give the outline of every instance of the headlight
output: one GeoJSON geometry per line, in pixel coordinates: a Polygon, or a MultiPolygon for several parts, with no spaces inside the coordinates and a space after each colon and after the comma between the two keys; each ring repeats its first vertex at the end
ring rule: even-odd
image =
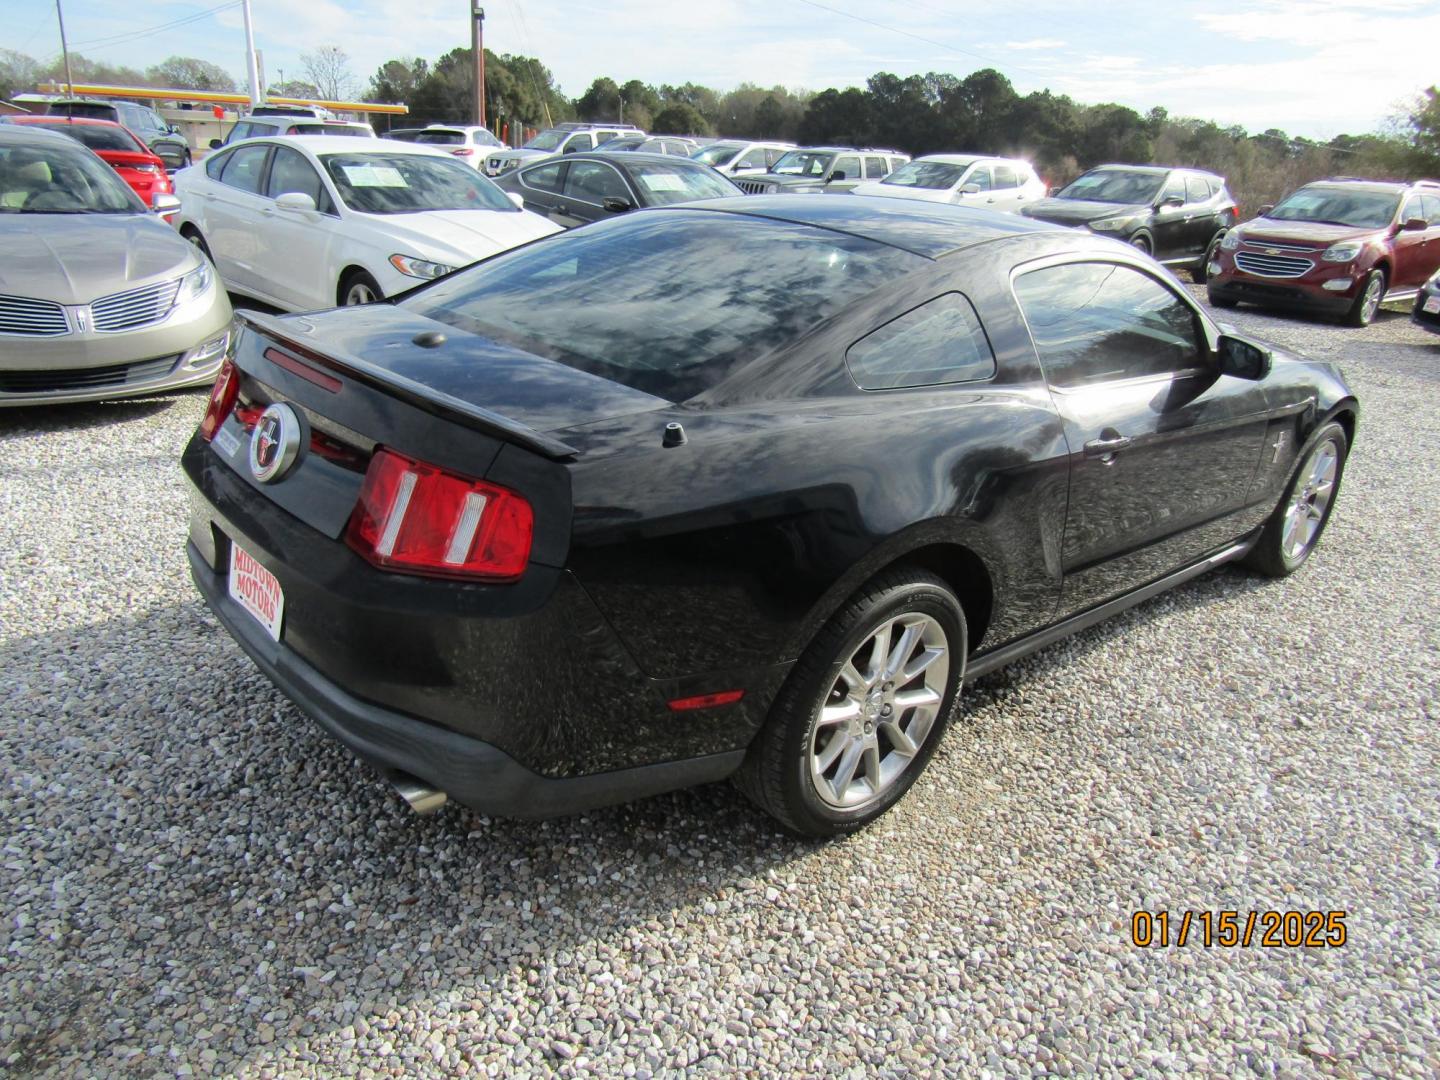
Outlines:
{"type": "Polygon", "coordinates": [[[1231,229],[1226,233],[1221,242],[1221,248],[1228,251],[1235,251],[1240,245],[1243,238],[1239,229],[1231,229]]]}
{"type": "Polygon", "coordinates": [[[180,284],[175,303],[179,305],[200,298],[209,290],[214,280],[214,271],[209,261],[202,256],[200,265],[180,279],[180,284]]]}
{"type": "Polygon", "coordinates": [[[1133,216],[1120,216],[1100,219],[1088,222],[1088,226],[1091,230],[1105,232],[1123,231],[1135,223],[1137,219],[1133,216]]]}
{"type": "Polygon", "coordinates": [[[455,268],[451,266],[394,253],[389,260],[392,266],[401,273],[405,275],[426,280],[431,280],[452,272],[455,268]]]}
{"type": "Polygon", "coordinates": [[[1354,260],[1360,253],[1363,247],[1363,243],[1355,241],[1344,241],[1332,245],[1324,251],[1321,257],[1324,262],[1346,263],[1354,260]]]}

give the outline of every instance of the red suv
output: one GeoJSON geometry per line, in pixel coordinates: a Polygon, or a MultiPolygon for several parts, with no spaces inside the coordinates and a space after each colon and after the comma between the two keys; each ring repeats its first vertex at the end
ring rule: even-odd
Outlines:
{"type": "Polygon", "coordinates": [[[1240,301],[1266,305],[1308,308],[1342,316],[1352,326],[1368,326],[1382,302],[1411,299],[1440,265],[1440,184],[1430,181],[1399,183],[1339,177],[1305,185],[1273,207],[1262,207],[1259,217],[1229,230],[1212,256],[1207,284],[1211,303],[1217,307],[1232,307],[1240,301]]]}

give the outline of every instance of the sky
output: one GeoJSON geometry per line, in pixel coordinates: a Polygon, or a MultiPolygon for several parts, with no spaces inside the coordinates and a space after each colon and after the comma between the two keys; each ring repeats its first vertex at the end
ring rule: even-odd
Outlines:
{"type": "MultiPolygon", "coordinates": [[[[965,74],[985,66],[1000,70],[1023,93],[1047,87],[1084,103],[1117,102],[1144,112],[1153,106],[1258,132],[1273,128],[1318,139],[1374,131],[1440,78],[1440,3],[1431,0],[1209,0],[1205,3],[1116,0],[1099,8],[1069,0],[707,0],[703,4],[663,0],[480,0],[486,10],[486,45],[494,52],[536,55],[551,68],[566,95],[576,97],[598,76],[660,84],[692,81],[724,91],[742,82],[814,89],[862,85],[873,72],[965,74]]],[[[301,53],[325,45],[337,45],[350,56],[358,87],[388,58],[421,56],[430,60],[469,40],[468,3],[451,0],[251,0],[257,42],[269,81],[303,76],[301,53]]],[[[220,63],[244,86],[244,41],[239,1],[62,0],[71,49],[96,59],[144,68],[176,53],[220,63]]],[[[0,0],[0,45],[45,59],[60,52],[54,5],[47,0],[0,0]]]]}

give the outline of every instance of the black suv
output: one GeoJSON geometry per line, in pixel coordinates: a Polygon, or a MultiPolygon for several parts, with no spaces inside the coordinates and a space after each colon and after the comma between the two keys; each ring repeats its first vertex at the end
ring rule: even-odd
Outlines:
{"type": "Polygon", "coordinates": [[[115,102],[86,99],[64,99],[47,102],[47,114],[106,120],[122,124],[151,148],[169,170],[184,168],[191,163],[191,150],[188,140],[177,128],[166,121],[151,107],[129,102],[115,102]]]}
{"type": "Polygon", "coordinates": [[[1093,232],[1129,242],[1169,267],[1188,269],[1197,282],[1204,282],[1210,255],[1225,231],[1238,221],[1238,210],[1223,177],[1203,171],[1152,166],[1104,165],[1088,171],[1049,198],[1022,208],[1022,215],[1055,224],[1086,227],[1093,232]]]}

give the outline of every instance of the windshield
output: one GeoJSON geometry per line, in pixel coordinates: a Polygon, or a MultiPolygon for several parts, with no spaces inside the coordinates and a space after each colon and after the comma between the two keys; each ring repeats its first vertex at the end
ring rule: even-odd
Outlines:
{"type": "Polygon", "coordinates": [[[798,150],[786,153],[771,169],[772,173],[781,174],[823,177],[828,170],[830,164],[835,157],[834,153],[821,153],[810,151],[798,150]]]}
{"type": "Polygon", "coordinates": [[[134,153],[149,153],[148,149],[142,145],[124,128],[88,124],[70,123],[63,120],[57,120],[51,123],[28,123],[26,127],[41,128],[67,134],[94,151],[120,151],[134,153]]]}
{"type": "Polygon", "coordinates": [[[959,164],[931,161],[912,161],[882,180],[883,184],[904,187],[934,190],[949,189],[959,182],[968,168],[970,163],[959,164]]]}
{"type": "Polygon", "coordinates": [[[416,154],[382,153],[332,153],[322,156],[325,166],[346,205],[360,212],[381,214],[408,213],[431,210],[517,210],[501,189],[471,167],[449,158],[416,154]]]}
{"type": "Polygon", "coordinates": [[[63,143],[57,146],[0,145],[0,213],[72,214],[93,213],[145,213],[145,207],[112,168],[88,151],[73,144],[63,143]]]}
{"type": "Polygon", "coordinates": [[[592,224],[486,260],[398,302],[399,307],[670,400],[683,401],[718,384],[732,371],[797,340],[824,321],[926,260],[891,247],[842,233],[751,216],[672,210],[637,214],[592,224]]]}
{"type": "Polygon", "coordinates": [[[730,163],[743,149],[743,145],[737,145],[715,144],[701,149],[690,155],[692,159],[714,167],[720,167],[730,163]]]}
{"type": "Polygon", "coordinates": [[[557,150],[569,132],[557,129],[551,129],[542,132],[529,142],[525,144],[525,148],[546,151],[557,150]]]}
{"type": "Polygon", "coordinates": [[[688,201],[728,197],[744,194],[736,186],[723,177],[709,169],[683,164],[641,162],[627,166],[628,171],[645,196],[647,205],[656,206],[688,201]]]}
{"type": "Polygon", "coordinates": [[[1299,221],[1365,228],[1380,228],[1388,225],[1393,221],[1400,195],[1382,192],[1350,191],[1321,187],[1317,188],[1303,188],[1286,198],[1264,215],[1272,220],[1299,221]]]}
{"type": "Polygon", "coordinates": [[[1053,198],[1062,199],[1139,205],[1152,202],[1166,179],[1166,173],[1130,172],[1119,170],[1102,170],[1084,174],[1056,194],[1053,198]]]}

